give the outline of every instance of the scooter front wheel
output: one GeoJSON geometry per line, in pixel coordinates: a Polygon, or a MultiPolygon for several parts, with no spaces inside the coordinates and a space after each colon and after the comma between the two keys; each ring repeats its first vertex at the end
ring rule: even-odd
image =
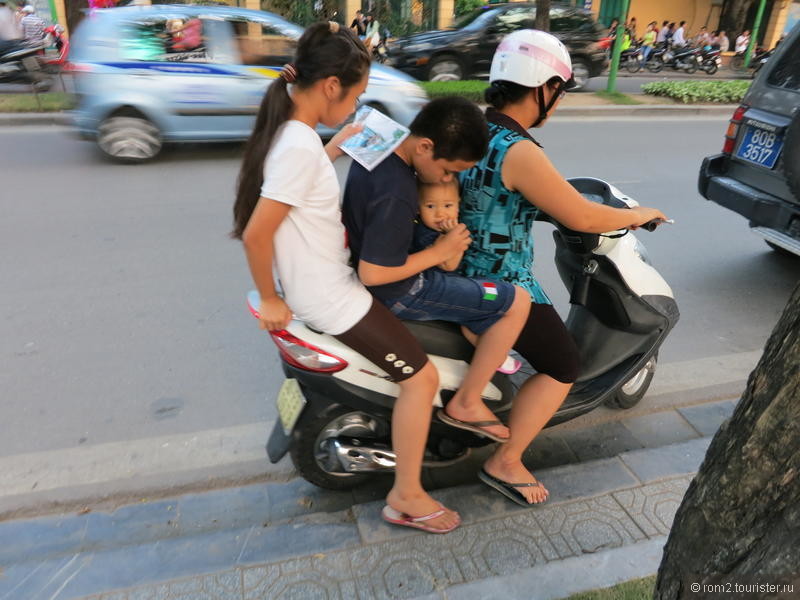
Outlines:
{"type": "Polygon", "coordinates": [[[662,70],[664,66],[663,62],[657,59],[653,59],[646,62],[645,66],[650,72],[657,73],[662,70]]]}
{"type": "Polygon", "coordinates": [[[370,416],[341,406],[337,406],[316,415],[304,414],[293,430],[290,453],[293,464],[303,478],[313,484],[326,489],[335,490],[347,490],[358,486],[370,479],[370,474],[349,472],[345,471],[337,455],[337,451],[333,441],[340,437],[372,437],[378,434],[379,424],[370,416]]]}
{"type": "Polygon", "coordinates": [[[657,364],[657,353],[646,363],[644,367],[620,387],[615,394],[606,399],[605,403],[607,407],[618,409],[629,409],[635,406],[644,396],[648,390],[654,376],[657,364]]]}
{"type": "Polygon", "coordinates": [[[630,73],[635,73],[642,69],[642,62],[636,57],[627,60],[625,66],[626,70],[630,73]]]}

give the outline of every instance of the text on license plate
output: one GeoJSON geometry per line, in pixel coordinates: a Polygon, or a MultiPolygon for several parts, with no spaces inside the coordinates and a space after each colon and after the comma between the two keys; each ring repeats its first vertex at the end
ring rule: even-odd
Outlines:
{"type": "Polygon", "coordinates": [[[284,381],[279,391],[276,403],[279,417],[284,430],[287,435],[291,433],[301,414],[306,402],[299,385],[296,379],[289,378],[284,381]]]}
{"type": "Polygon", "coordinates": [[[762,129],[758,127],[748,126],[738,150],[737,157],[770,169],[774,167],[781,150],[783,142],[782,135],[762,129]]]}

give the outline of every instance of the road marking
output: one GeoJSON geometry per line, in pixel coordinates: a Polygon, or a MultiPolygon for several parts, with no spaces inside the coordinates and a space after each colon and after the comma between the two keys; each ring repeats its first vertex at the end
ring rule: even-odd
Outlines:
{"type": "MultiPolygon", "coordinates": [[[[269,468],[265,453],[264,445],[274,422],[269,421],[203,431],[17,455],[0,458],[0,498],[117,481],[146,476],[165,475],[204,469],[229,466],[251,461],[263,461],[265,470],[269,468]]],[[[677,393],[698,388],[746,380],[761,355],[761,350],[685,361],[660,364],[647,397],[677,393]]]]}

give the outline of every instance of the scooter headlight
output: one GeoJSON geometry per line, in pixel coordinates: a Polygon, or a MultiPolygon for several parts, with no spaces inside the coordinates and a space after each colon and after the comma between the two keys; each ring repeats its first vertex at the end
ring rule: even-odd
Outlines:
{"type": "Polygon", "coordinates": [[[633,249],[634,254],[641,260],[646,264],[652,265],[649,255],[644,244],[637,239],[633,249]]]}

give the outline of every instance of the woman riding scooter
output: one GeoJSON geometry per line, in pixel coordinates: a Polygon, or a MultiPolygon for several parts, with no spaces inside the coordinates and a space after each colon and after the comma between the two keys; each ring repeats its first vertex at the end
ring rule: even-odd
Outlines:
{"type": "Polygon", "coordinates": [[[465,275],[501,279],[525,288],[531,294],[531,313],[515,348],[537,371],[519,390],[510,417],[510,440],[498,448],[485,464],[479,476],[481,480],[519,504],[525,505],[545,501],[549,492],[522,464],[522,454],[563,402],[579,373],[579,359],[576,345],[532,271],[533,261],[532,224],[538,212],[543,211],[573,230],[600,233],[638,226],[654,220],[667,220],[658,209],[640,207],[621,209],[591,202],[579,194],[559,173],[527,130],[544,124],[567,90],[573,85],[571,61],[567,49],[556,37],[542,31],[522,30],[510,34],[501,42],[493,58],[486,97],[490,136],[489,149],[484,159],[461,175],[462,193],[461,218],[472,234],[473,242],[465,254],[462,269],[465,275]]]}

